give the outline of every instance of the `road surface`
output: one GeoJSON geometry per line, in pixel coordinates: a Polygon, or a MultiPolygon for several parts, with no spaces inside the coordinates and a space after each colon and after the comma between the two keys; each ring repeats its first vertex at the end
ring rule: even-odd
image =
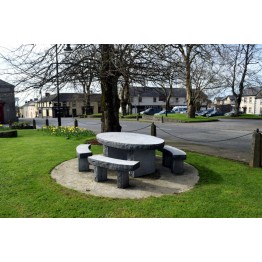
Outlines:
{"type": "MultiPolygon", "coordinates": [[[[246,162],[250,161],[252,134],[257,128],[262,130],[262,120],[225,119],[222,119],[217,122],[189,123],[155,123],[158,137],[165,139],[166,144],[173,145],[181,149],[219,156],[230,159],[246,162]]],[[[151,134],[151,122],[135,121],[128,121],[120,120],[123,132],[132,132],[146,134],[151,134]]],[[[90,129],[96,133],[101,133],[101,124],[100,119],[88,118],[80,118],[77,122],[79,127],[90,129]]],[[[62,118],[62,126],[74,126],[74,119],[70,118],[62,118]]],[[[37,127],[40,128],[45,125],[45,119],[39,118],[35,118],[37,127]]],[[[57,126],[57,119],[53,118],[49,118],[49,125],[53,125],[57,126]]],[[[20,121],[32,121],[32,119],[20,119],[20,121]]]]}

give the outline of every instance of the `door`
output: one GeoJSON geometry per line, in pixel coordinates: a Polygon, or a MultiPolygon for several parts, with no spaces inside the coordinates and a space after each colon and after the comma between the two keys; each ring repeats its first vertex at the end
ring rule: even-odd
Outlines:
{"type": "Polygon", "coordinates": [[[0,103],[0,124],[3,124],[4,122],[4,111],[3,104],[0,103]]]}

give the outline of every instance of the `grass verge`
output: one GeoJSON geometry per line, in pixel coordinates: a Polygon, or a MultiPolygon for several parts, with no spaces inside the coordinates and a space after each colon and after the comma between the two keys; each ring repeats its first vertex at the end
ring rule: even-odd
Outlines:
{"type": "Polygon", "coordinates": [[[197,116],[194,118],[190,118],[186,115],[188,114],[168,114],[168,116],[163,115],[159,116],[154,116],[160,118],[163,116],[165,118],[171,119],[178,122],[183,122],[187,123],[196,122],[210,122],[217,121],[219,120],[215,117],[209,117],[211,118],[201,116],[197,116]]]}
{"type": "MultiPolygon", "coordinates": [[[[68,139],[58,136],[51,136],[36,130],[19,130],[17,138],[8,138],[0,140],[1,153],[0,164],[0,217],[93,217],[97,218],[108,217],[227,217],[262,217],[262,180],[261,169],[253,169],[244,164],[214,157],[189,152],[187,162],[195,166],[200,171],[200,180],[196,187],[188,192],[176,195],[170,195],[136,200],[124,199],[114,199],[98,197],[87,195],[62,187],[50,178],[50,172],[55,166],[64,161],[75,157],[75,149],[77,145],[84,142],[87,138],[76,138],[68,139]]],[[[102,147],[98,145],[92,145],[92,150],[94,154],[102,152],[102,147]]]]}
{"type": "Polygon", "coordinates": [[[222,118],[237,119],[255,119],[262,120],[262,116],[251,114],[242,114],[237,117],[223,116],[218,118],[222,118]]]}

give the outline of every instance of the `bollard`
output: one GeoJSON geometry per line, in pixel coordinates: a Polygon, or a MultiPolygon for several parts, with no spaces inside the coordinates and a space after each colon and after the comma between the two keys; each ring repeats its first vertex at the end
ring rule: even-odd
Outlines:
{"type": "Polygon", "coordinates": [[[46,126],[48,127],[49,126],[49,122],[47,118],[46,119],[46,126]]]}
{"type": "Polygon", "coordinates": [[[36,129],[36,122],[34,118],[33,121],[33,129],[36,129]]]}
{"type": "Polygon", "coordinates": [[[139,114],[137,114],[136,119],[138,122],[139,120],[139,114]]]}
{"type": "Polygon", "coordinates": [[[164,123],[164,119],[162,115],[161,118],[161,123],[164,123]]]}
{"type": "Polygon", "coordinates": [[[78,122],[76,118],[74,121],[74,126],[75,128],[78,127],[78,122]]]}
{"type": "Polygon", "coordinates": [[[151,127],[151,136],[156,136],[156,127],[154,123],[155,122],[152,122],[151,127]]]}
{"type": "Polygon", "coordinates": [[[258,129],[256,130],[255,130],[252,136],[251,156],[251,159],[249,165],[252,167],[261,167],[262,165],[262,136],[258,129]]]}

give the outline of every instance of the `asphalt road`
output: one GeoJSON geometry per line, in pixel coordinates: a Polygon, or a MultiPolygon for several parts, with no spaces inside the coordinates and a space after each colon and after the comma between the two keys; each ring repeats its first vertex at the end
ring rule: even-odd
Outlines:
{"type": "MultiPolygon", "coordinates": [[[[251,120],[229,119],[222,119],[217,122],[193,123],[155,123],[156,126],[157,136],[163,138],[167,144],[173,145],[184,150],[194,151],[211,155],[215,155],[230,159],[246,162],[249,162],[251,149],[252,134],[257,128],[262,130],[262,120],[251,120]]],[[[151,122],[135,121],[126,121],[120,120],[123,132],[133,132],[147,134],[151,134],[151,122]]],[[[89,129],[97,133],[101,133],[101,128],[100,119],[82,119],[78,119],[78,126],[89,129]]],[[[70,118],[62,118],[62,126],[74,126],[74,119],[70,118]]],[[[40,128],[45,125],[45,119],[37,118],[36,120],[37,128],[40,128]]],[[[57,125],[57,119],[49,118],[49,125],[57,125]]],[[[32,121],[32,119],[20,119],[20,121],[32,121]]]]}

